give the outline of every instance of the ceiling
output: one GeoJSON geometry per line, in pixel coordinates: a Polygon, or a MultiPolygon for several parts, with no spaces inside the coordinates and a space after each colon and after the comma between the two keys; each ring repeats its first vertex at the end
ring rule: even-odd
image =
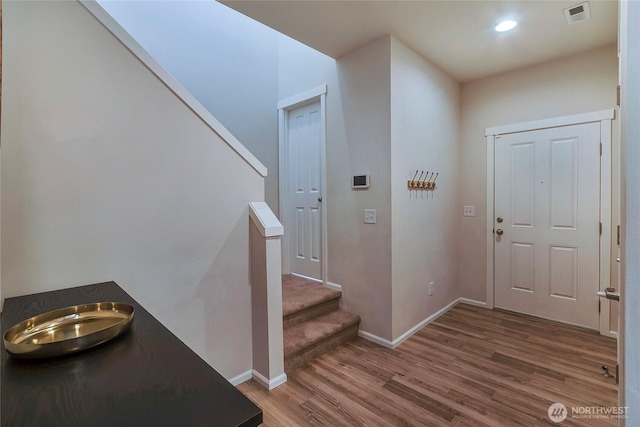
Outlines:
{"type": "Polygon", "coordinates": [[[386,34],[392,35],[460,82],[465,82],[546,61],[567,55],[614,43],[617,39],[617,14],[618,4],[616,0],[589,0],[592,19],[567,25],[562,11],[583,1],[545,0],[496,1],[480,0],[461,1],[457,0],[371,1],[290,0],[286,1],[258,0],[219,0],[224,4],[315,49],[332,57],[337,58],[386,34]],[[506,18],[517,20],[519,24],[513,31],[498,34],[493,29],[497,23],[506,18]]]}

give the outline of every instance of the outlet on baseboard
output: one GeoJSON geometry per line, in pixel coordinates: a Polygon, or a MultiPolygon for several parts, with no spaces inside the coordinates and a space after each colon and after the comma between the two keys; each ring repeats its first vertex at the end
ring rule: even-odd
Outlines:
{"type": "Polygon", "coordinates": [[[428,291],[429,296],[432,296],[434,293],[434,282],[430,282],[429,284],[428,291]]]}

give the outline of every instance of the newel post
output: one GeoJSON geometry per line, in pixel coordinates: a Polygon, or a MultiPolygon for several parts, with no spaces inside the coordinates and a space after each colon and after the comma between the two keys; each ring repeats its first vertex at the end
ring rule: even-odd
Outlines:
{"type": "Polygon", "coordinates": [[[253,378],[266,388],[270,390],[285,382],[287,378],[284,372],[282,294],[281,237],[283,233],[283,227],[271,210],[265,202],[252,202],[249,207],[250,223],[250,240],[252,304],[253,378]]]}

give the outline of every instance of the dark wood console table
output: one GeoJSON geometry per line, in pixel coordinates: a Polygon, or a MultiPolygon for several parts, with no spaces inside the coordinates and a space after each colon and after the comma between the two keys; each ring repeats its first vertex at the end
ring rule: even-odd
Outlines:
{"type": "Polygon", "coordinates": [[[195,426],[258,426],[262,421],[262,411],[183,343],[114,282],[102,283],[6,299],[1,318],[2,334],[14,324],[39,314],[68,306],[104,301],[124,302],[133,305],[135,312],[133,324],[127,332],[107,343],[75,354],[50,359],[24,360],[11,357],[3,347],[1,359],[1,426],[69,426],[80,427],[133,426],[137,427],[156,426],[186,427],[195,426]]]}

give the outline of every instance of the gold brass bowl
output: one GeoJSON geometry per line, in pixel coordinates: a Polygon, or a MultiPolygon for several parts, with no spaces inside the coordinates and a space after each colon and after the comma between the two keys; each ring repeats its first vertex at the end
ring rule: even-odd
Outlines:
{"type": "Polygon", "coordinates": [[[99,345],[121,334],[131,325],[134,315],[134,308],[129,304],[117,302],[101,302],[68,307],[42,314],[23,321],[11,327],[4,335],[4,344],[7,351],[13,356],[23,358],[42,358],[69,354],[99,345]]]}

